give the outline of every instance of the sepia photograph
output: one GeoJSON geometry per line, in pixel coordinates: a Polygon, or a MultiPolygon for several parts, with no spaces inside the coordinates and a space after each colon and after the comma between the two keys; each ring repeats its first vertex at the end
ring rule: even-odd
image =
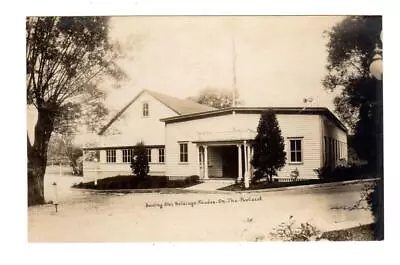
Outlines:
{"type": "Polygon", "coordinates": [[[322,15],[206,16],[196,15],[138,16],[29,16],[25,17],[26,63],[27,164],[27,238],[29,243],[80,242],[215,242],[384,241],[383,98],[383,48],[382,15],[322,15]]]}

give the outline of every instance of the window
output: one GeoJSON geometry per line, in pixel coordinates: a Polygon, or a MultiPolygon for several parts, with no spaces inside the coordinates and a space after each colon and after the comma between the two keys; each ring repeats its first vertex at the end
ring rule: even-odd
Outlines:
{"type": "Polygon", "coordinates": [[[339,141],[337,140],[335,140],[336,144],[336,161],[338,161],[340,157],[339,151],[340,153],[339,146],[339,141]]]}
{"type": "Polygon", "coordinates": [[[337,144],[335,143],[337,143],[336,139],[333,139],[333,143],[334,157],[334,162],[338,161],[337,160],[337,144]]]}
{"type": "Polygon", "coordinates": [[[188,162],[188,144],[186,143],[180,143],[180,162],[188,162]]]}
{"type": "Polygon", "coordinates": [[[149,115],[149,104],[147,103],[143,103],[143,106],[142,111],[143,117],[148,117],[149,115]]]}
{"type": "Polygon", "coordinates": [[[133,152],[133,150],[131,149],[123,149],[122,152],[122,162],[125,163],[130,163],[132,158],[133,152]]]}
{"type": "Polygon", "coordinates": [[[302,162],[302,140],[300,139],[291,139],[290,142],[290,162],[292,162],[297,163],[302,162]]]}
{"type": "Polygon", "coordinates": [[[344,143],[342,142],[340,142],[340,159],[344,159],[344,143]]]}
{"type": "Polygon", "coordinates": [[[147,148],[147,154],[148,162],[150,163],[152,161],[151,158],[151,148],[147,148]]]}
{"type": "Polygon", "coordinates": [[[158,149],[159,153],[159,163],[164,163],[165,161],[165,148],[160,148],[158,149]]]}
{"type": "Polygon", "coordinates": [[[325,135],[324,137],[324,161],[325,165],[328,164],[329,158],[329,148],[328,139],[325,135]]]}
{"type": "Polygon", "coordinates": [[[116,150],[106,150],[106,162],[109,163],[116,163],[116,150]]]}

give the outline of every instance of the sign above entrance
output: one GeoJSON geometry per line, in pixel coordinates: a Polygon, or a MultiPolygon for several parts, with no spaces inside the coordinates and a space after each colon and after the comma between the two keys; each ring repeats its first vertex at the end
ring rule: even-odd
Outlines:
{"type": "Polygon", "coordinates": [[[218,141],[225,142],[249,140],[253,140],[255,137],[257,133],[255,131],[249,130],[231,130],[233,131],[213,132],[198,132],[198,138],[197,142],[211,142],[218,141]]]}

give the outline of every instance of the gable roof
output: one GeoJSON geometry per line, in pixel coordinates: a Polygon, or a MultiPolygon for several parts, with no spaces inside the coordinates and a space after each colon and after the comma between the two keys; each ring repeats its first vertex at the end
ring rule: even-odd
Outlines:
{"type": "Polygon", "coordinates": [[[144,89],[139,93],[126,105],[101,129],[98,135],[102,135],[111,125],[115,121],[135,102],[137,98],[139,98],[142,94],[146,92],[154,98],[172,110],[179,115],[187,115],[196,113],[209,111],[216,110],[215,108],[205,105],[197,103],[193,101],[185,99],[181,99],[170,96],[157,92],[144,89]]]}
{"type": "Polygon", "coordinates": [[[147,92],[159,101],[171,109],[179,115],[193,114],[196,113],[215,110],[217,109],[207,105],[201,104],[198,103],[191,100],[185,99],[181,99],[166,95],[158,92],[147,90],[146,89],[147,92]]]}

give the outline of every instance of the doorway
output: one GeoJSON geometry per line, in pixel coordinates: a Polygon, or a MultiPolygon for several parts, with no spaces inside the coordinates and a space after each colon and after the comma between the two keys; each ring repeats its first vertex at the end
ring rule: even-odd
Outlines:
{"type": "Polygon", "coordinates": [[[238,176],[238,149],[236,145],[231,145],[227,146],[222,146],[218,147],[221,158],[222,164],[222,177],[225,178],[235,178],[235,180],[238,176]]]}

